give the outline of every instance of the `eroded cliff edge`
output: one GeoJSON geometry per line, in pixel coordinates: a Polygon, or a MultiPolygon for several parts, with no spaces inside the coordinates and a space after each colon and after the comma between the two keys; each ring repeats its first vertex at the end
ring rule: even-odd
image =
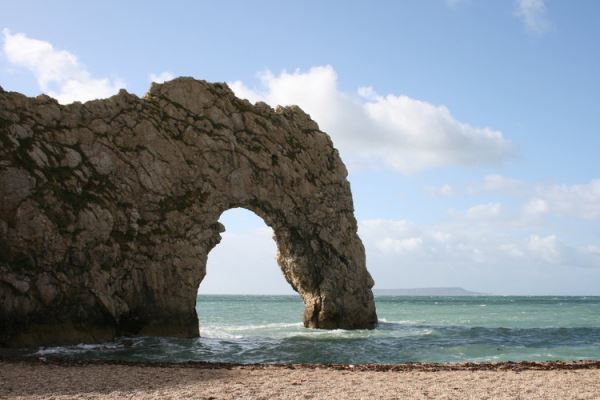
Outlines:
{"type": "Polygon", "coordinates": [[[227,86],[180,77],[166,84],[154,84],[143,99],[123,91],[108,99],[62,106],[47,96],[32,98],[0,89],[0,346],[15,346],[100,341],[123,335],[197,336],[196,291],[206,272],[207,253],[219,242],[223,228],[217,221],[223,210],[241,206],[258,214],[273,228],[279,252],[278,261],[285,278],[305,301],[304,325],[317,328],[373,328],[377,321],[372,292],[373,282],[365,266],[365,253],[358,234],[347,172],[330,139],[298,106],[273,109],[262,102],[255,105],[235,97],[227,86]]]}

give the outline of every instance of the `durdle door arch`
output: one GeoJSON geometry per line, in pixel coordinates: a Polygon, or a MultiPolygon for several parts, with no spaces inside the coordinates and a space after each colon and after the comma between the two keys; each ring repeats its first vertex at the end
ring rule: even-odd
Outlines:
{"type": "Polygon", "coordinates": [[[180,77],[166,84],[154,84],[143,99],[123,91],[108,99],[62,106],[47,96],[32,98],[0,89],[0,347],[101,341],[124,335],[197,336],[196,291],[205,274],[208,253],[219,241],[223,226],[217,221],[223,211],[236,207],[250,209],[274,229],[279,263],[286,279],[302,297],[305,304],[304,325],[313,328],[373,328],[377,322],[372,292],[373,280],[366,269],[364,249],[359,238],[347,172],[329,137],[297,106],[274,109],[263,103],[253,104],[235,97],[227,86],[180,77]]]}

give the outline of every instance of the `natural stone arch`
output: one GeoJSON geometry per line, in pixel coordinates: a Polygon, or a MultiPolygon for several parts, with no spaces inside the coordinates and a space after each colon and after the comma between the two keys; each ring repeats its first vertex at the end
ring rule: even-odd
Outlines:
{"type": "Polygon", "coordinates": [[[143,100],[124,91],[108,99],[62,106],[44,95],[34,99],[0,90],[0,341],[3,345],[62,343],[108,339],[121,335],[197,336],[196,291],[205,274],[208,253],[220,240],[219,216],[227,209],[241,207],[253,211],[274,229],[279,264],[288,282],[299,292],[305,303],[304,324],[314,328],[373,328],[377,321],[371,289],[373,282],[365,267],[365,254],[357,229],[347,172],[328,136],[297,106],[274,109],[236,98],[226,85],[180,78],[161,85],[154,84],[143,100]]]}

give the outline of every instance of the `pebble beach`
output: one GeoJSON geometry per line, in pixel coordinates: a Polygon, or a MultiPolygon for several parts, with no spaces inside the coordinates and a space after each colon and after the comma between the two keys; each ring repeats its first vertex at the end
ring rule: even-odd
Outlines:
{"type": "Polygon", "coordinates": [[[201,399],[322,399],[333,398],[356,399],[594,399],[600,398],[600,366],[598,362],[562,363],[441,364],[411,364],[382,366],[364,365],[296,365],[155,364],[72,363],[29,361],[1,361],[0,366],[0,399],[178,399],[182,398],[201,399]]]}

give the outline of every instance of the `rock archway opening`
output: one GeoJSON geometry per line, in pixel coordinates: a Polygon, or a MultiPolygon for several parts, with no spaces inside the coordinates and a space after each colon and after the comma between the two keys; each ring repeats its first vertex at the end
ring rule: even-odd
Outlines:
{"type": "Polygon", "coordinates": [[[199,286],[198,294],[217,295],[292,295],[297,294],[286,281],[277,263],[277,246],[275,241],[273,229],[266,224],[264,220],[253,212],[244,208],[234,208],[224,211],[219,218],[219,222],[224,226],[225,231],[221,233],[221,241],[209,253],[207,263],[206,274],[199,286]]]}
{"type": "Polygon", "coordinates": [[[286,280],[277,261],[277,246],[272,228],[268,226],[264,220],[252,211],[244,208],[232,208],[223,212],[219,218],[219,222],[225,230],[220,234],[222,240],[209,252],[206,267],[206,273],[199,286],[196,306],[201,336],[211,336],[229,332],[229,329],[239,329],[240,325],[250,327],[276,323],[280,317],[282,301],[293,314],[285,317],[299,323],[302,321],[303,302],[301,297],[286,280]]]}

